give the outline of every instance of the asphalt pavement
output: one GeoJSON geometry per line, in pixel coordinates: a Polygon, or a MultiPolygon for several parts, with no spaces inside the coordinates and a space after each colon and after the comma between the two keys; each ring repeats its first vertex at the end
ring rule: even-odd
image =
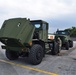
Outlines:
{"type": "Polygon", "coordinates": [[[48,54],[45,55],[45,59],[44,57],[43,60],[39,65],[32,65],[28,63],[28,58],[20,58],[17,60],[11,61],[6,58],[5,54],[5,50],[2,50],[0,47],[0,75],[76,75],[76,49],[75,45],[76,47],[76,43],[74,40],[74,47],[67,51],[68,50],[62,50],[60,54],[61,55],[57,55],[53,56],[48,54]]]}

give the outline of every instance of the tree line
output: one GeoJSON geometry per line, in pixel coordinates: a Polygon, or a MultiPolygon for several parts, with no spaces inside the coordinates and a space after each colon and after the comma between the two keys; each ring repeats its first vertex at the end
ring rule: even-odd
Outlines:
{"type": "Polygon", "coordinates": [[[69,32],[71,37],[76,37],[76,27],[73,27],[69,28],[66,29],[64,30],[69,32]]]}

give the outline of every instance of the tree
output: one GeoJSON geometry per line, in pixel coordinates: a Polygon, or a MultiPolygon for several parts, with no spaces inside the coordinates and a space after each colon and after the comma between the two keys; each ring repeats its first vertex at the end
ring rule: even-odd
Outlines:
{"type": "Polygon", "coordinates": [[[64,30],[69,32],[71,37],[76,37],[76,27],[73,27],[71,28],[66,29],[64,30]]]}

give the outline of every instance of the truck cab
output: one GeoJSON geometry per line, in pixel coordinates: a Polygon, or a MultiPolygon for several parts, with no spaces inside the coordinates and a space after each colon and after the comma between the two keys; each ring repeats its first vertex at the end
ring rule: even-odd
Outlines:
{"type": "Polygon", "coordinates": [[[31,24],[35,26],[35,29],[33,39],[38,39],[44,41],[44,42],[47,41],[48,37],[48,23],[44,21],[40,20],[33,20],[29,22],[33,23],[31,24]]]}
{"type": "Polygon", "coordinates": [[[69,47],[73,47],[73,41],[71,40],[70,33],[67,31],[61,30],[57,30],[56,32],[56,36],[60,37],[60,38],[62,42],[62,47],[65,47],[66,50],[69,50],[69,47]]]}

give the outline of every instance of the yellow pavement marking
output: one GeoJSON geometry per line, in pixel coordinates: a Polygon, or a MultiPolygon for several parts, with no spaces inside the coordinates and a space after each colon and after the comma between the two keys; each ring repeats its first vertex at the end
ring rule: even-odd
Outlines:
{"type": "Polygon", "coordinates": [[[39,72],[50,75],[58,75],[58,74],[50,72],[44,70],[36,69],[38,68],[34,68],[27,66],[23,66],[25,65],[18,64],[4,60],[0,59],[0,63],[1,62],[7,63],[12,65],[21,67],[26,69],[35,71],[39,72]]]}

